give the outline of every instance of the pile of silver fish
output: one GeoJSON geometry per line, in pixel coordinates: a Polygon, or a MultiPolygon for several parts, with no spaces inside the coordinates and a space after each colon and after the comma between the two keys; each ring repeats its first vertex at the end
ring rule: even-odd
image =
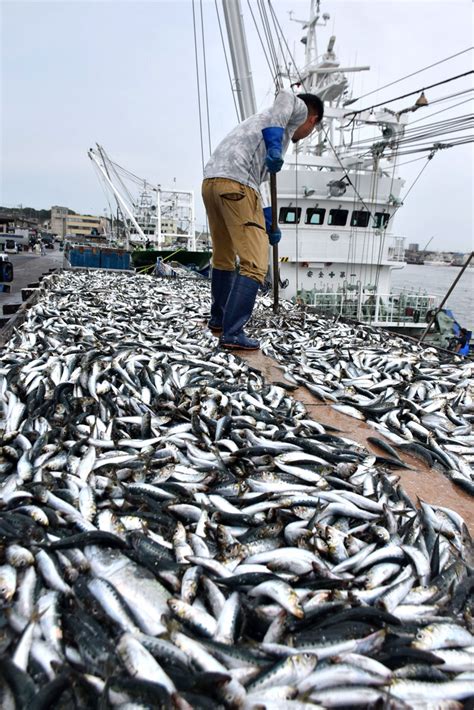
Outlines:
{"type": "MultiPolygon", "coordinates": [[[[249,710],[323,708],[468,708],[474,700],[474,552],[463,518],[451,510],[422,503],[418,509],[379,460],[339,432],[309,418],[303,405],[291,397],[292,383],[268,384],[259,372],[231,353],[221,351],[203,324],[209,305],[209,287],[195,281],[162,281],[125,274],[65,272],[44,279],[39,298],[0,355],[1,452],[0,467],[0,703],[1,709],[84,708],[135,710],[146,708],[233,708],[249,710]]],[[[290,343],[293,333],[280,331],[281,343],[290,343]]]]}
{"type": "Polygon", "coordinates": [[[456,484],[474,496],[474,362],[454,355],[447,355],[432,347],[422,346],[403,337],[390,336],[374,327],[325,320],[314,314],[296,309],[284,302],[280,305],[281,316],[268,319],[272,302],[267,298],[260,301],[255,331],[261,340],[264,353],[283,363],[288,381],[307,387],[317,398],[332,404],[336,410],[367,422],[402,451],[406,451],[424,461],[429,467],[437,466],[456,484]]]}

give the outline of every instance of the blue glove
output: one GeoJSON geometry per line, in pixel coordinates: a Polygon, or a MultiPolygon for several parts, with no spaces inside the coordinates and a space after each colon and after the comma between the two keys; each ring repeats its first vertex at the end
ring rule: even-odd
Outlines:
{"type": "Polygon", "coordinates": [[[270,127],[262,129],[262,133],[267,151],[265,162],[269,172],[274,173],[279,172],[283,166],[282,145],[284,130],[282,127],[270,127]]]}
{"type": "Polygon", "coordinates": [[[263,209],[267,234],[269,239],[270,245],[275,246],[281,239],[281,231],[277,228],[276,230],[272,230],[272,209],[270,206],[263,209]]]}

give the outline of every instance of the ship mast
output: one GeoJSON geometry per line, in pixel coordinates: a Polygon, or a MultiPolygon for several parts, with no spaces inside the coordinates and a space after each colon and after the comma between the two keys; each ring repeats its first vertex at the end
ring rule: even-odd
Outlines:
{"type": "MultiPolygon", "coordinates": [[[[115,186],[97,157],[95,151],[91,148],[88,152],[89,158],[97,165],[105,180],[110,187],[115,196],[129,217],[132,223],[143,240],[145,242],[146,237],[131,211],[120,193],[115,186]]],[[[127,231],[127,250],[129,247],[129,236],[127,231]]],[[[102,149],[101,156],[103,156],[103,149],[102,149]]]]}
{"type": "Polygon", "coordinates": [[[241,7],[240,0],[222,0],[226,26],[234,74],[235,89],[237,93],[241,122],[256,113],[256,106],[253,82],[241,7]]]}

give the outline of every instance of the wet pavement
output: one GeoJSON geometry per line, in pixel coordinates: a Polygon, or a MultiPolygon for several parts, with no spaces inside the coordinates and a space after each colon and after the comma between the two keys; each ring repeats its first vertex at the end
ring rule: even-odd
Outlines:
{"type": "Polygon", "coordinates": [[[13,304],[22,302],[21,289],[27,287],[31,283],[37,282],[40,277],[51,269],[59,268],[63,267],[64,253],[58,249],[56,244],[54,250],[46,250],[46,254],[42,256],[32,252],[20,252],[16,254],[8,254],[8,259],[13,264],[14,276],[13,282],[10,284],[11,288],[10,293],[0,293],[0,306],[13,304]]]}

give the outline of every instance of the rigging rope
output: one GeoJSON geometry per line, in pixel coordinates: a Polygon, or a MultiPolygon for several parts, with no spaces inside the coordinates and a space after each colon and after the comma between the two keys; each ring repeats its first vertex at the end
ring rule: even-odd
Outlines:
{"type": "MultiPolygon", "coordinates": [[[[457,116],[432,123],[426,126],[419,126],[413,127],[413,124],[410,124],[399,138],[396,138],[397,142],[408,142],[418,140],[431,135],[438,136],[444,133],[449,133],[455,130],[467,130],[474,122],[474,114],[464,114],[466,115],[457,116]]],[[[355,147],[370,143],[373,144],[373,138],[369,137],[353,143],[355,147]]],[[[386,139],[388,145],[393,139],[386,139]]]]}
{"type": "Polygon", "coordinates": [[[132,181],[138,184],[142,185],[146,182],[152,189],[156,189],[157,186],[150,181],[139,177],[127,169],[124,168],[115,162],[111,160],[109,156],[106,156],[109,165],[113,166],[115,170],[119,170],[121,172],[126,176],[132,181]]]}
{"type": "MultiPolygon", "coordinates": [[[[362,205],[369,214],[369,220],[373,220],[373,214],[360,194],[356,186],[352,181],[340,158],[338,153],[335,148],[324,125],[321,125],[321,129],[343,173],[343,177],[353,189],[354,193],[354,202],[356,195],[362,205]]],[[[305,81],[302,77],[300,72],[290,50],[273,7],[271,0],[268,0],[274,23],[278,35],[282,37],[288,53],[299,79],[300,84],[306,92],[309,90],[305,85],[305,81]]],[[[350,236],[348,250],[348,266],[350,262],[351,272],[356,259],[357,243],[357,234],[355,230],[352,230],[354,238],[350,236]]],[[[364,238],[363,252],[365,247],[365,240],[364,238]]],[[[296,149],[295,153],[297,156],[298,152],[296,149]]],[[[356,173],[356,183],[358,177],[356,173]]],[[[279,38],[280,46],[281,48],[281,43],[279,38]]]]}
{"type": "Polygon", "coordinates": [[[456,104],[427,115],[410,123],[410,127],[419,122],[427,120],[427,119],[444,112],[452,110],[452,109],[465,104],[466,103],[471,103],[473,99],[469,98],[456,104]]]}
{"type": "Polygon", "coordinates": [[[309,91],[306,87],[296,64],[293,56],[289,48],[287,43],[286,38],[283,32],[277,16],[274,10],[271,0],[268,0],[268,4],[272,15],[273,16],[274,24],[277,29],[277,33],[281,36],[285,45],[288,56],[289,56],[297,74],[301,84],[306,91],[309,91]]]}
{"type": "MultiPolygon", "coordinates": [[[[428,157],[426,162],[420,171],[400,203],[394,210],[390,218],[392,221],[400,208],[404,203],[406,199],[426,168],[428,164],[434,156],[434,151],[428,157]]],[[[387,233],[385,228],[383,231],[383,236],[380,242],[379,249],[379,256],[377,266],[375,285],[375,292],[378,292],[381,268],[382,256],[387,233]]],[[[394,174],[392,177],[392,183],[393,185],[394,174]]],[[[394,164],[394,172],[396,166],[394,164]]]]}
{"type": "Polygon", "coordinates": [[[212,152],[211,133],[209,105],[208,85],[207,78],[207,67],[205,47],[205,34],[204,30],[203,7],[202,0],[200,0],[201,28],[202,47],[203,57],[203,66],[205,89],[206,112],[207,120],[208,134],[209,152],[209,156],[212,152]]]}
{"type": "MultiPolygon", "coordinates": [[[[321,128],[330,147],[344,174],[344,177],[353,188],[362,204],[372,217],[372,214],[363,199],[354,186],[335,148],[330,139],[329,134],[323,124],[321,124],[321,128]]],[[[273,8],[271,0],[268,0],[269,7],[275,19],[276,26],[278,27],[278,30],[282,37],[288,53],[294,66],[301,85],[307,92],[308,90],[300,73],[288,45],[275,12],[273,8]]]]}
{"type": "Polygon", "coordinates": [[[273,81],[275,84],[274,67],[272,70],[272,65],[267,53],[264,42],[261,36],[255,16],[251,6],[250,0],[247,0],[248,5],[254,24],[261,46],[266,61],[273,81]]]}
{"type": "MultiPolygon", "coordinates": [[[[431,152],[429,156],[427,156],[427,160],[425,164],[422,168],[410,187],[406,194],[404,195],[402,203],[403,202],[404,202],[420,178],[422,174],[434,156],[435,152],[431,152]]],[[[401,203],[396,209],[393,216],[394,216],[397,211],[399,210],[402,205],[401,203]]]]}
{"type": "Polygon", "coordinates": [[[406,161],[397,165],[398,168],[412,163],[421,161],[426,159],[426,156],[423,155],[422,157],[416,158],[412,160],[406,161]]]}
{"type": "Polygon", "coordinates": [[[392,82],[369,92],[347,102],[343,105],[348,105],[354,103],[359,100],[375,93],[389,87],[401,82],[415,75],[447,61],[463,54],[474,49],[474,47],[472,46],[464,50],[455,54],[438,61],[392,82]]]}
{"type": "MultiPolygon", "coordinates": [[[[415,179],[404,198],[406,199],[426,168],[428,163],[434,155],[437,149],[470,142],[474,139],[467,136],[462,136],[448,146],[441,143],[424,148],[422,142],[428,139],[465,131],[468,127],[469,119],[455,118],[443,122],[436,128],[432,126],[412,129],[407,130],[408,135],[397,140],[395,151],[392,150],[391,158],[401,155],[405,155],[430,149],[427,161],[415,179]],[[417,150],[410,150],[400,151],[400,147],[408,148],[411,144],[412,147],[418,146],[417,150]]],[[[474,73],[473,69],[462,74],[457,75],[414,91],[380,103],[364,109],[348,112],[345,116],[353,116],[352,121],[362,112],[371,110],[386,104],[456,80],[474,73]]],[[[321,128],[326,140],[342,170],[345,178],[354,191],[354,201],[356,196],[369,214],[369,220],[373,220],[374,216],[362,198],[357,188],[352,182],[330,138],[327,129],[322,124],[321,128]]],[[[281,36],[300,82],[305,91],[308,90],[294,60],[273,8],[271,0],[267,0],[277,34],[280,49],[284,58],[280,37],[281,36]]],[[[385,243],[386,229],[383,229],[383,236],[379,244],[379,251],[376,269],[376,289],[378,289],[380,277],[383,249],[385,243]]],[[[471,47],[402,78],[381,88],[386,88],[423,71],[469,51],[471,47]]],[[[348,262],[356,258],[356,243],[349,246],[348,262]]],[[[298,166],[297,162],[298,150],[295,150],[295,169],[297,182],[298,166]]],[[[298,246],[298,222],[297,220],[295,233],[296,237],[296,255],[298,246]]],[[[380,90],[378,89],[354,100],[356,101],[380,90]]],[[[392,186],[396,165],[394,162],[392,174],[392,186]]],[[[376,240],[372,239],[372,257],[376,240]]],[[[400,207],[401,203],[393,212],[392,219],[400,207]]],[[[449,99],[450,97],[438,99],[441,101],[449,99]]],[[[452,96],[460,95],[464,92],[460,92],[452,96]]],[[[296,201],[299,199],[296,191],[296,201]]],[[[371,279],[372,277],[372,262],[371,264],[371,279]]],[[[373,179],[377,176],[374,172],[373,179]]],[[[356,172],[356,183],[358,174],[356,172]]],[[[450,110],[451,107],[443,110],[450,110]]],[[[354,148],[350,149],[354,152],[354,148]]]]}
{"type": "Polygon", "coordinates": [[[195,63],[197,85],[198,103],[199,124],[200,132],[201,158],[202,168],[203,173],[204,171],[204,152],[203,129],[202,121],[201,102],[200,84],[199,67],[197,45],[196,23],[195,12],[195,0],[192,0],[193,29],[194,37],[195,63]]]}
{"type": "MultiPolygon", "coordinates": [[[[286,74],[290,77],[290,67],[285,58],[285,55],[281,40],[280,35],[278,31],[277,25],[275,21],[275,17],[274,13],[271,13],[271,16],[273,23],[278,42],[279,48],[281,53],[282,61],[285,67],[286,74]]],[[[279,85],[282,90],[283,84],[282,79],[280,71],[278,74],[279,78],[279,85]]],[[[270,8],[271,6],[269,2],[270,8]]]]}
{"type": "Polygon", "coordinates": [[[273,72],[272,76],[275,86],[275,91],[278,91],[278,76],[279,72],[278,65],[278,60],[272,35],[265,9],[263,4],[263,0],[257,0],[257,4],[267,44],[273,67],[273,72]]]}
{"type": "Polygon", "coordinates": [[[117,164],[110,161],[110,163],[114,168],[114,172],[120,172],[121,174],[132,182],[142,187],[144,187],[145,182],[151,186],[149,187],[154,187],[151,183],[141,178],[139,178],[117,164]]]}
{"type": "MultiPolygon", "coordinates": [[[[385,226],[382,221],[382,226],[381,228],[382,234],[381,238],[379,242],[379,249],[377,263],[375,282],[375,293],[378,293],[381,269],[382,267],[382,257],[386,239],[387,234],[387,230],[388,222],[385,226]]],[[[389,190],[389,195],[393,194],[393,185],[395,178],[395,171],[398,166],[396,165],[397,152],[395,152],[395,158],[394,163],[392,169],[392,173],[391,182],[389,190]]],[[[393,215],[389,216],[389,220],[393,219],[393,215]]],[[[396,211],[395,209],[394,215],[396,211]]]]}
{"type": "Polygon", "coordinates": [[[470,88],[459,92],[454,93],[456,94],[451,94],[447,96],[441,97],[437,99],[431,100],[429,102],[429,106],[449,100],[468,93],[472,93],[474,90],[474,88],[470,88]]]}
{"type": "MultiPolygon", "coordinates": [[[[301,85],[306,90],[305,82],[298,69],[295,62],[273,7],[271,0],[268,0],[268,2],[274,21],[279,33],[283,39],[285,46],[294,66],[301,85]]],[[[337,152],[330,139],[327,131],[323,125],[321,128],[331,149],[335,156],[349,183],[351,183],[349,176],[342,163],[337,152]]],[[[425,90],[429,88],[453,81],[464,76],[474,73],[472,70],[463,74],[455,76],[424,88],[425,90]]],[[[450,142],[450,147],[456,145],[461,145],[472,140],[464,137],[459,140],[450,142]]],[[[356,115],[362,111],[349,112],[345,115],[352,115],[354,119],[356,115]]],[[[405,151],[398,154],[405,155],[411,154],[415,151],[405,151]]],[[[369,108],[373,108],[391,102],[387,101],[369,108]]],[[[429,150],[433,146],[422,148],[418,152],[422,150],[429,150]]],[[[419,89],[413,92],[413,94],[418,93],[424,89],[419,89]]],[[[403,98],[412,94],[406,94],[398,98],[403,98]]],[[[410,141],[406,140],[403,145],[407,145],[410,141]]],[[[358,195],[365,207],[363,199],[358,195]]],[[[464,50],[461,54],[470,50],[464,50]]],[[[426,134],[423,138],[427,138],[426,134]]]]}
{"type": "MultiPolygon", "coordinates": [[[[368,227],[367,230],[371,239],[372,246],[371,251],[370,282],[372,282],[372,277],[374,254],[376,250],[375,237],[375,215],[377,208],[377,200],[379,183],[378,174],[379,170],[380,156],[374,156],[373,181],[373,187],[370,198],[371,203],[374,205],[374,217],[369,217],[368,227]]],[[[377,280],[377,276],[380,260],[380,242],[379,244],[379,253],[375,267],[375,281],[377,280]]]]}
{"type": "Polygon", "coordinates": [[[105,178],[95,162],[91,161],[94,169],[99,180],[100,184],[105,196],[109,209],[111,216],[111,225],[113,218],[113,213],[109,197],[108,191],[106,186],[107,184],[105,178]]]}
{"type": "Polygon", "coordinates": [[[133,197],[127,187],[118,173],[118,172],[113,164],[109,163],[109,167],[113,172],[117,180],[126,194],[131,204],[133,205],[133,197]]]}
{"type": "Polygon", "coordinates": [[[474,142],[474,137],[465,137],[455,141],[451,141],[447,143],[438,142],[433,144],[428,145],[425,147],[420,147],[413,150],[406,150],[399,153],[402,156],[415,154],[417,153],[443,149],[447,149],[461,145],[465,145],[474,142]]]}
{"type": "Polygon", "coordinates": [[[349,116],[362,113],[368,111],[370,111],[381,106],[384,106],[388,103],[409,97],[435,87],[451,82],[469,75],[474,74],[474,70],[471,70],[433,84],[425,86],[413,91],[379,103],[359,110],[349,111],[344,116],[349,116]]]}
{"type": "MultiPolygon", "coordinates": [[[[357,244],[359,236],[358,231],[352,223],[352,218],[350,222],[350,239],[352,242],[352,258],[353,260],[352,265],[354,271],[357,260],[357,244]]],[[[367,230],[364,230],[363,235],[361,256],[360,263],[367,263],[369,256],[369,247],[367,243],[367,230]]],[[[355,183],[358,187],[360,184],[360,180],[362,176],[360,171],[355,171],[355,183]]],[[[354,188],[354,193],[352,203],[352,214],[357,205],[357,195],[354,188]]],[[[374,177],[373,171],[370,176],[369,192],[372,189],[374,177]]]]}

